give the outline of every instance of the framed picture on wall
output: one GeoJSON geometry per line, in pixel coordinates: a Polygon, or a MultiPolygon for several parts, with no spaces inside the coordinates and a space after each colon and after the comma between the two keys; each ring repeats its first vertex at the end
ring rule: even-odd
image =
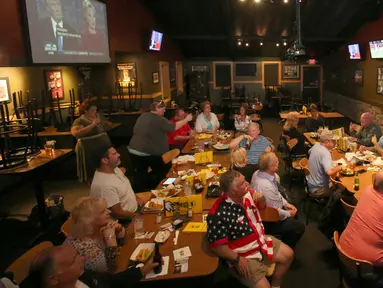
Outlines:
{"type": "Polygon", "coordinates": [[[299,65],[295,65],[288,64],[284,65],[283,64],[282,73],[282,79],[300,79],[300,72],[299,65]]]}
{"type": "Polygon", "coordinates": [[[48,91],[49,91],[52,98],[53,99],[58,99],[56,98],[63,99],[64,97],[64,88],[63,83],[62,70],[44,70],[46,86],[48,91]]]}
{"type": "Polygon", "coordinates": [[[153,72],[152,77],[153,84],[158,84],[159,82],[159,72],[153,72]]]}
{"type": "Polygon", "coordinates": [[[136,87],[137,83],[137,75],[136,64],[134,63],[117,63],[118,80],[120,87],[127,87],[130,85],[134,87],[136,87]]]}
{"type": "Polygon", "coordinates": [[[363,70],[355,70],[354,75],[354,82],[358,85],[363,86],[363,70]]]}
{"type": "Polygon", "coordinates": [[[383,67],[378,67],[377,70],[378,68],[377,79],[377,94],[379,94],[383,95],[383,67]]]}
{"type": "Polygon", "coordinates": [[[0,77],[0,102],[10,102],[10,93],[9,78],[7,77],[0,77]]]}

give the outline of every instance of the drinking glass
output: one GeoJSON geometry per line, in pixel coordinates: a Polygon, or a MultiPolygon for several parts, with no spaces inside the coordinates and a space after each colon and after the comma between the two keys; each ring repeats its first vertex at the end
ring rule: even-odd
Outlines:
{"type": "Polygon", "coordinates": [[[144,216],[142,215],[137,215],[134,219],[134,231],[136,236],[140,236],[144,235],[144,216]]]}
{"type": "Polygon", "coordinates": [[[55,147],[55,142],[53,141],[46,141],[45,146],[44,144],[45,151],[47,156],[53,156],[53,151],[55,147]]]}
{"type": "Polygon", "coordinates": [[[191,196],[193,191],[192,191],[193,189],[193,187],[192,183],[188,182],[190,181],[185,181],[184,188],[184,192],[185,196],[191,196]]]}

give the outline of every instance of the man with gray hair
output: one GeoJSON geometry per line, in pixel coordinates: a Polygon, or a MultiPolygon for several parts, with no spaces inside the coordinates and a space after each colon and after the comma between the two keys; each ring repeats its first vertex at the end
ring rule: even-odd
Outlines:
{"type": "Polygon", "coordinates": [[[360,195],[359,201],[350,219],[346,228],[341,235],[339,243],[344,252],[351,257],[371,262],[375,268],[379,268],[380,272],[383,267],[383,215],[382,211],[383,207],[383,172],[381,171],[375,174],[373,185],[368,186],[360,195]]]}
{"type": "Polygon", "coordinates": [[[274,237],[265,235],[261,218],[258,209],[265,208],[265,200],[263,195],[250,189],[249,183],[245,181],[244,176],[237,171],[233,170],[222,175],[220,181],[220,185],[222,193],[210,210],[207,219],[208,228],[207,235],[211,250],[222,259],[226,260],[231,268],[231,272],[247,287],[270,287],[269,281],[265,278],[268,263],[276,262],[276,266],[272,281],[272,288],[279,288],[282,277],[288,270],[293,258],[293,251],[286,245],[274,237]]]}
{"type": "Polygon", "coordinates": [[[252,178],[251,185],[255,190],[260,192],[265,196],[267,206],[272,207],[278,210],[280,218],[280,222],[274,222],[264,223],[265,228],[267,233],[273,235],[282,235],[282,241],[293,249],[305,231],[305,225],[299,221],[295,219],[297,208],[291,204],[284,198],[282,194],[285,190],[277,181],[277,174],[279,162],[278,157],[272,152],[268,153],[265,153],[260,156],[259,165],[259,170],[254,173],[252,178]]]}
{"type": "Polygon", "coordinates": [[[360,150],[362,151],[366,150],[366,147],[371,147],[375,145],[372,142],[372,137],[375,135],[378,140],[382,135],[382,133],[380,125],[374,122],[373,121],[373,114],[369,112],[364,112],[361,116],[360,120],[361,126],[358,132],[356,124],[350,123],[350,134],[351,136],[356,138],[357,139],[357,143],[360,144],[360,150]]]}

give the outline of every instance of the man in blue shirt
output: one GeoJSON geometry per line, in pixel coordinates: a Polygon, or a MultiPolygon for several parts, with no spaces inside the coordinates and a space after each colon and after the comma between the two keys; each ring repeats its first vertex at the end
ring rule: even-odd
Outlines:
{"type": "Polygon", "coordinates": [[[248,135],[241,135],[237,137],[230,142],[230,149],[234,149],[238,147],[242,147],[247,150],[248,164],[257,165],[259,160],[259,156],[265,152],[270,152],[274,150],[273,146],[266,137],[260,135],[260,129],[258,123],[251,123],[248,127],[248,135]]]}
{"type": "Polygon", "coordinates": [[[305,231],[305,225],[294,218],[298,210],[284,198],[282,194],[285,190],[278,182],[276,173],[278,170],[279,161],[277,157],[273,152],[261,154],[259,161],[259,170],[254,173],[252,178],[251,185],[257,192],[261,192],[265,197],[267,206],[272,207],[278,210],[281,222],[264,222],[266,233],[273,235],[281,235],[283,242],[293,249],[305,231]]]}

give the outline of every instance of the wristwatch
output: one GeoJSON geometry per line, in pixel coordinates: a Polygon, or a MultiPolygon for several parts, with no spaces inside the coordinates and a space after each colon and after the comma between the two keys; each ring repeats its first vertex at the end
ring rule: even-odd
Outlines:
{"type": "Polygon", "coordinates": [[[234,266],[238,266],[240,259],[240,255],[238,255],[236,259],[230,263],[234,266]]]}

